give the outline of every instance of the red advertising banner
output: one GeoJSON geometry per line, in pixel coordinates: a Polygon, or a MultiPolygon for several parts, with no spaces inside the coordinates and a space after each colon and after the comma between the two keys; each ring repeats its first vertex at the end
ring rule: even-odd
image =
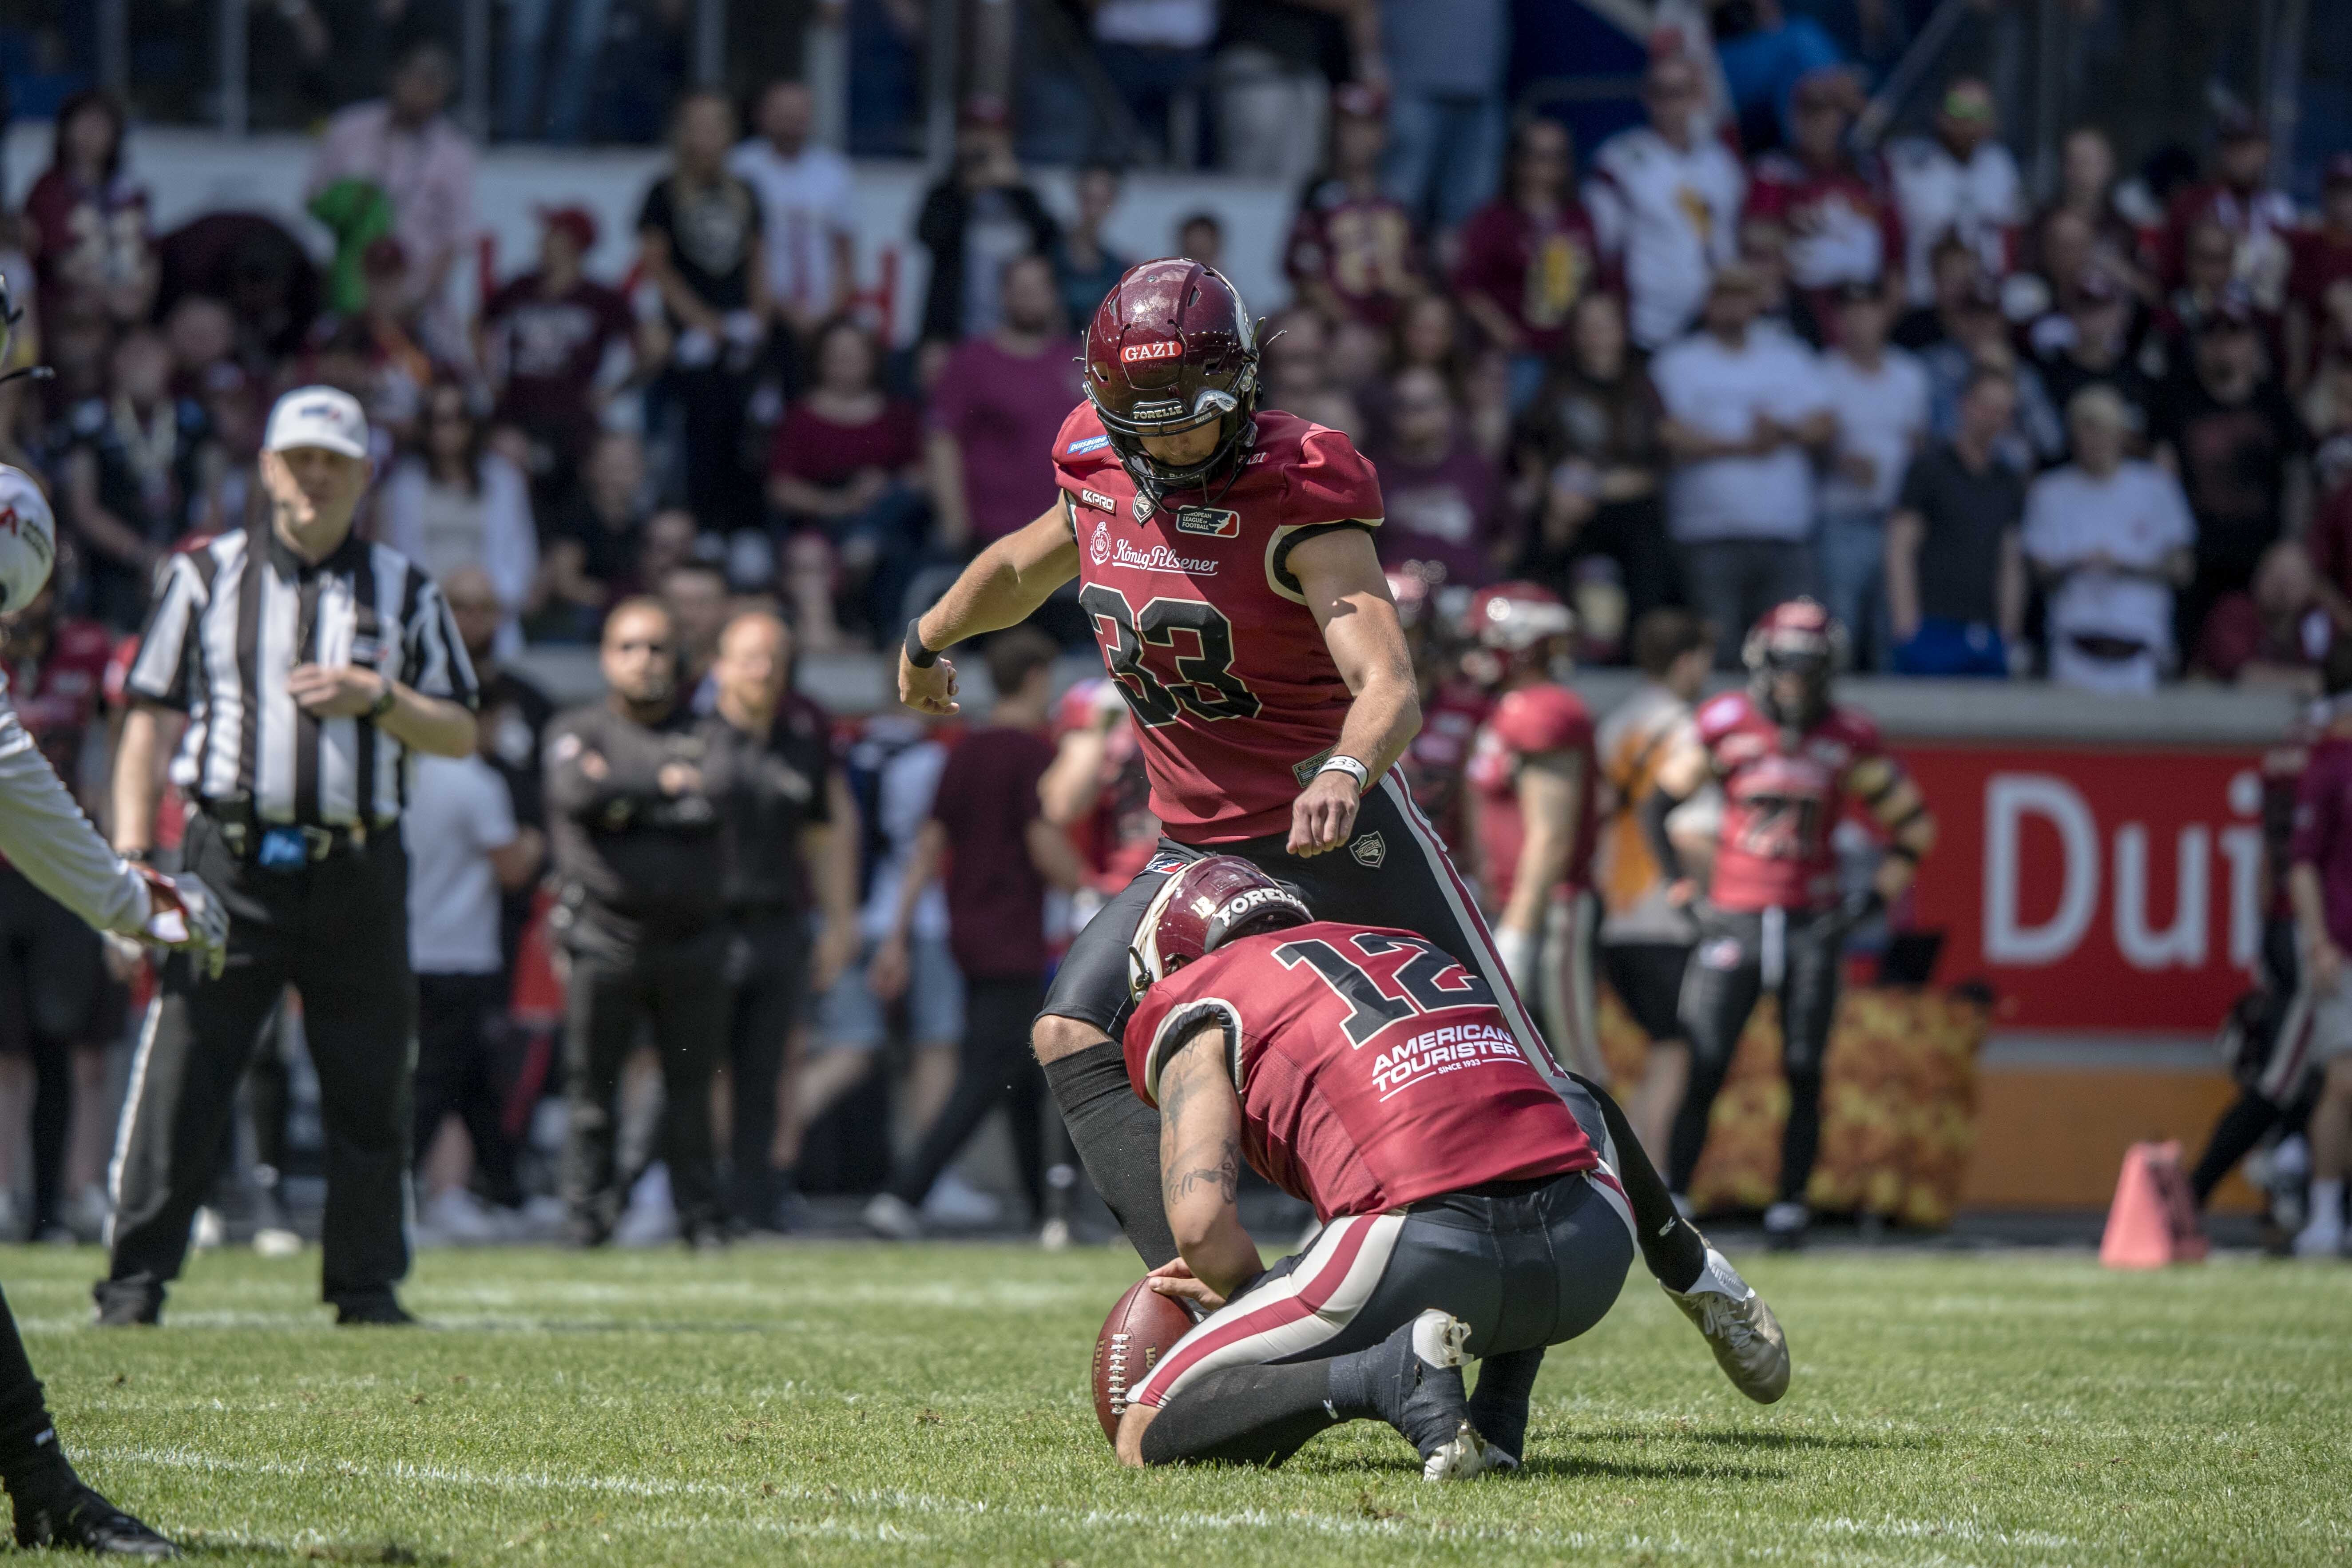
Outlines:
{"type": "Polygon", "coordinates": [[[1998,992],[1995,1028],[2209,1031],[2251,982],[2263,923],[2260,759],[2251,751],[2156,746],[2081,749],[2053,745],[1914,742],[1897,747],[1938,818],[1938,843],[1921,870],[1915,923],[1947,934],[1937,978],[1948,984],[1982,977],[1998,992]]]}

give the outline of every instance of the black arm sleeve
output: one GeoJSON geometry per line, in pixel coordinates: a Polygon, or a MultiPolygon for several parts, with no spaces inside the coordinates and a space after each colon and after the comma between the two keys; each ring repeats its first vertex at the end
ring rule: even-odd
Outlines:
{"type": "Polygon", "coordinates": [[[1667,818],[1683,801],[1661,787],[1653,787],[1637,808],[1637,816],[1645,839],[1663,873],[1670,882],[1683,879],[1687,874],[1667,827],[1667,818]]]}

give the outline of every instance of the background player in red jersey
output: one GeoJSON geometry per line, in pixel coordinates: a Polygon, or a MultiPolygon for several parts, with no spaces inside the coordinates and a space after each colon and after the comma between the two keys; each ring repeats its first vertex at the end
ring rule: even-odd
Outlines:
{"type": "MultiPolygon", "coordinates": [[[[17,1170],[16,1152],[27,1125],[31,1132],[32,1208],[22,1239],[95,1239],[106,1215],[101,1183],[111,1130],[103,1047],[123,1024],[125,993],[110,980],[100,934],[4,860],[0,859],[0,1172],[17,1170]],[[67,1200],[75,1202],[72,1229],[67,1224],[67,1200]]],[[[86,775],[85,750],[99,715],[111,646],[110,633],[97,622],[58,616],[53,585],[9,618],[1,653],[9,700],[47,763],[69,786],[86,775]]],[[[14,1215],[4,1228],[18,1232],[14,1215]]]]}
{"type": "Polygon", "coordinates": [[[1150,805],[1149,784],[1131,718],[1118,686],[1105,678],[1080,681],[1066,691],[1056,704],[1054,717],[1055,759],[1039,785],[1044,817],[1068,834],[1088,872],[1088,886],[1074,900],[1080,925],[1145,868],[1156,849],[1161,828],[1150,805]]]}
{"type": "Polygon", "coordinates": [[[1553,678],[1567,661],[1576,617],[1558,595],[1534,584],[1508,583],[1480,591],[1465,614],[1465,668],[1498,694],[1477,735],[1466,774],[1481,881],[1495,916],[1496,942],[1515,987],[1538,1001],[1553,1047],[1586,1078],[1606,1079],[1595,1023],[1591,954],[1596,914],[1590,884],[1596,834],[1598,782],[1592,719],[1581,699],[1553,678]]]}
{"type": "MultiPolygon", "coordinates": [[[[1146,1262],[1157,1266],[1177,1255],[1154,1183],[1159,1118],[1129,1095],[1116,1041],[1131,1007],[1126,964],[1138,923],[1167,872],[1212,852],[1241,855],[1294,887],[1312,908],[1423,935],[1489,985],[1531,1068],[1558,1089],[1567,1083],[1516,996],[1464,879],[1391,769],[1420,724],[1414,670],[1370,536],[1382,516],[1378,478],[1342,434],[1256,405],[1258,351],[1255,325],[1229,281],[1199,262],[1170,258],[1132,268],[1106,298],[1087,334],[1086,401],[1070,415],[1054,447],[1061,500],[1034,521],[983,551],[933,607],[908,625],[898,671],[901,698],[919,712],[956,711],[954,668],[936,650],[1024,619],[1071,577],[1134,720],[1164,839],[1149,867],[1076,934],[1033,1030],[1033,1045],[1089,1174],[1146,1262]]],[[[1652,1272],[1677,1291],[1711,1291],[1706,1248],[1634,1145],[1622,1174],[1652,1272]]],[[[1617,1142],[1634,1144],[1621,1111],[1594,1087],[1617,1142]]],[[[1700,1321],[1721,1354],[1720,1312],[1700,1321]]]]}
{"type": "Polygon", "coordinates": [[[1589,1330],[1613,1305],[1634,1252],[1631,1214],[1594,1142],[1606,1139],[1595,1106],[1576,1090],[1569,1102],[1527,1062],[1486,983],[1422,936],[1314,920],[1303,902],[1247,860],[1217,855],[1167,878],[1139,926],[1133,969],[1141,1001],[1125,1036],[1125,1064],[1137,1096],[1163,1109],[1160,1168],[1165,1209],[1182,1257],[1156,1273],[1153,1288],[1213,1310],[1138,1384],[1117,1437],[1129,1465],[1203,1459],[1277,1464],[1316,1433],[1348,1418],[1386,1418],[1417,1447],[1429,1479],[1459,1479],[1519,1461],[1530,1388],[1546,1348],[1589,1330]],[[1324,1226],[1305,1251],[1267,1269],[1236,1213],[1236,1185],[1242,1161],[1314,1208],[1324,1226]],[[1465,1394],[1460,1365],[1466,1355],[1485,1361],[1475,1400],[1465,1394]]]}
{"type": "Polygon", "coordinates": [[[1676,1193],[1685,1192],[1703,1149],[1709,1115],[1756,1000],[1768,986],[1779,994],[1790,1099],[1776,1202],[1766,1211],[1767,1239],[1780,1247],[1800,1245],[1810,1217],[1804,1197],[1818,1148],[1823,1060],[1836,1009],[1843,944],[1850,931],[1906,892],[1935,837],[1935,820],[1907,773],[1885,748],[1873,721],[1830,700],[1842,630],[1817,602],[1801,598],[1778,605],[1759,620],[1744,645],[1751,686],[1702,705],[1695,730],[1661,765],[1643,815],[1653,852],[1686,903],[1695,893],[1665,827],[1666,816],[1712,773],[1726,797],[1711,884],[1681,996],[1680,1015],[1692,1048],[1691,1081],[1672,1131],[1669,1173],[1676,1193]],[[1852,805],[1866,813],[1887,845],[1872,886],[1850,896],[1842,893],[1832,834],[1852,805]]]}

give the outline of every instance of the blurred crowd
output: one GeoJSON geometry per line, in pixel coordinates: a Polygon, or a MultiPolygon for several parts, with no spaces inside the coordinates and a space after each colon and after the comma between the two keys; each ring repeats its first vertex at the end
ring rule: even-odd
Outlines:
{"type": "MultiPolygon", "coordinates": [[[[1215,100],[1218,145],[1300,158],[1298,196],[1264,336],[1264,401],[1349,433],[1379,464],[1388,516],[1376,536],[1401,595],[1440,622],[1482,584],[1533,581],[1571,605],[1583,661],[1628,663],[1637,623],[1665,609],[1730,633],[1793,594],[1817,594],[1848,626],[1860,668],[1904,676],[2042,677],[2101,692],[2147,691],[2180,678],[2309,686],[2352,612],[2352,153],[2329,163],[2315,212],[2278,190],[2263,123],[2223,113],[2202,157],[2176,150],[2126,177],[2099,128],[2070,133],[2049,199],[2032,201],[1983,81],[1948,80],[1917,133],[1861,147],[1862,74],[1793,23],[1654,50],[1635,127],[1580,149],[1559,120],[1504,118],[1500,7],[1447,3],[1236,7],[1109,0],[1087,12],[1099,56],[1148,126],[1182,126],[1176,99],[1254,48],[1267,57],[1215,100]]],[[[106,731],[95,678],[33,668],[55,647],[121,653],[171,552],[266,515],[251,472],[264,412],[285,387],[328,383],[365,404],[379,462],[362,524],[441,579],[487,683],[481,763],[507,784],[514,825],[469,838],[486,857],[544,828],[540,742],[553,707],[516,662],[528,647],[598,642],[613,605],[646,595],[667,605],[698,710],[717,707],[721,634],[747,606],[780,616],[791,658],[890,647],[972,552],[1041,512],[1056,493],[1047,447],[1077,396],[1078,334],[1129,257],[1106,237],[1127,194],[1118,164],[1080,166],[1066,209],[1043,195],[1021,157],[1054,125],[1033,92],[964,102],[953,161],[912,216],[930,268],[911,342],[887,342],[860,285],[851,163],[815,139],[816,100],[793,79],[730,92],[652,87],[670,158],[644,193],[625,272],[592,274],[600,222],[584,205],[540,208],[538,254],[462,315],[458,271],[477,265],[476,142],[451,117],[455,61],[432,37],[380,53],[381,94],[338,108],[320,126],[306,199],[333,241],[326,261],[268,215],[216,211],[162,232],[123,108],[92,92],[59,108],[53,160],[0,222],[0,261],[23,312],[14,354],[55,374],[0,384],[0,456],[43,477],[60,515],[58,587],[9,647],[20,707],[101,807],[106,731]]],[[[867,1083],[866,1058],[823,1050],[908,1041],[908,1136],[948,1103],[963,1001],[945,903],[902,891],[954,740],[898,713],[848,725],[795,709],[828,742],[844,892],[812,873],[796,897],[834,929],[796,1050],[778,1092],[773,1171],[736,1218],[767,1226],[798,1186],[877,1184],[872,1157],[800,1142],[867,1083]]],[[[509,1174],[550,1075],[546,1016],[512,1033],[499,1072],[441,1099],[509,1174]]],[[[559,45],[604,7],[540,0],[509,20],[545,27],[512,129],[562,137],[591,77],[559,45]]],[[[532,987],[537,847],[464,883],[469,910],[499,887],[495,969],[520,996],[532,987]]],[[[102,1115],[49,1158],[35,1229],[93,1211],[102,1115]]],[[[453,1236],[480,1233],[482,1181],[446,1153],[428,1185],[453,1236]]],[[[1167,214],[1170,252],[1223,262],[1226,226],[1209,210],[1167,214]]],[[[1059,826],[1140,799],[1072,763],[1059,826]]],[[[1046,655],[1092,647],[1074,598],[1040,614],[1046,655]]],[[[0,1142],[31,1084],[0,1054],[0,1142]]],[[[1062,731],[1109,746],[1108,708],[1064,714],[1062,731]]],[[[1051,663],[1033,647],[1006,659],[1012,701],[1051,663]]],[[[1058,861],[1035,874],[1083,905],[1090,885],[1058,861]]]]}

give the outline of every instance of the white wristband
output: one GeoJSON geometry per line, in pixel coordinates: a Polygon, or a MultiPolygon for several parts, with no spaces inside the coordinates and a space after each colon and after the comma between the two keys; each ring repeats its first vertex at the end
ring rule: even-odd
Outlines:
{"type": "Polygon", "coordinates": [[[1338,772],[1349,775],[1355,781],[1360,796],[1369,789],[1371,781],[1369,768],[1361,762],[1352,757],[1342,754],[1334,754],[1324,762],[1317,771],[1317,776],[1328,773],[1338,772]]]}

